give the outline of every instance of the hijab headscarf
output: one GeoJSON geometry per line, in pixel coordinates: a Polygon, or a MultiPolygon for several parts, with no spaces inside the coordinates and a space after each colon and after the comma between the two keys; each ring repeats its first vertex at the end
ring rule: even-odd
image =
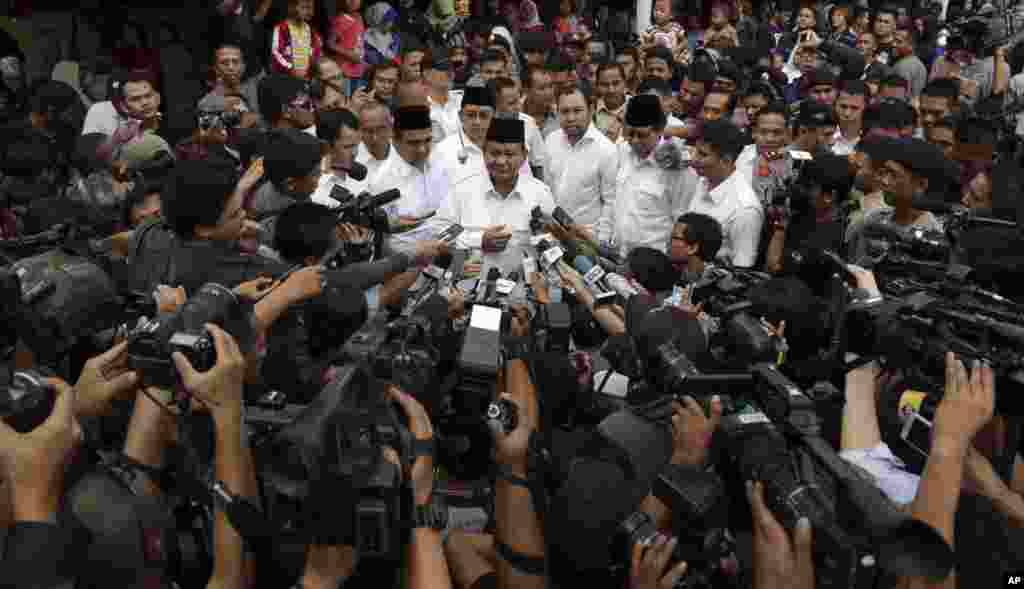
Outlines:
{"type": "Polygon", "coordinates": [[[499,36],[505,39],[509,44],[511,48],[512,63],[512,74],[514,78],[518,79],[518,73],[522,70],[519,55],[514,37],[506,27],[502,26],[497,26],[492,29],[491,34],[499,36]]]}
{"type": "Polygon", "coordinates": [[[387,29],[397,21],[398,14],[388,2],[377,2],[368,9],[366,15],[367,28],[364,34],[366,43],[375,49],[387,59],[392,59],[397,56],[398,51],[396,42],[397,34],[387,29]]]}

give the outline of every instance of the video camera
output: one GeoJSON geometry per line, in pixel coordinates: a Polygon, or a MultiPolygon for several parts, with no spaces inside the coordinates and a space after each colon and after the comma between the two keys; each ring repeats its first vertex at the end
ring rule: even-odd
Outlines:
{"type": "Polygon", "coordinates": [[[230,130],[240,126],[242,117],[240,113],[234,110],[227,110],[223,111],[200,111],[197,116],[197,125],[200,130],[205,131],[216,129],[230,130]]]}
{"type": "Polygon", "coordinates": [[[399,189],[392,189],[376,195],[365,193],[354,195],[341,186],[335,186],[332,190],[330,197],[342,204],[336,209],[339,224],[345,223],[363,227],[380,234],[388,233],[390,228],[388,215],[382,208],[402,197],[399,189]]]}

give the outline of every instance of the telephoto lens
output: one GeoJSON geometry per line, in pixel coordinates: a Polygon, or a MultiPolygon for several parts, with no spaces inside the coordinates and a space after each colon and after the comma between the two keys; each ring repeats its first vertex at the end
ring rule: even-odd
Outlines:
{"type": "Polygon", "coordinates": [[[51,413],[56,399],[56,390],[46,382],[41,375],[33,371],[20,371],[13,374],[11,383],[7,386],[0,388],[0,418],[17,432],[24,433],[31,431],[43,423],[51,413]]]}

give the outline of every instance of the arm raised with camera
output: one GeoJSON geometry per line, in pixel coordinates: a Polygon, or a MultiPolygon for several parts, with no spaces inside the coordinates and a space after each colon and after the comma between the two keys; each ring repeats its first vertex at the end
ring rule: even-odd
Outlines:
{"type": "Polygon", "coordinates": [[[591,313],[608,335],[624,334],[626,329],[622,314],[616,311],[622,309],[615,305],[609,305],[597,306],[594,294],[586,284],[580,273],[563,262],[559,262],[558,269],[565,286],[574,290],[578,299],[591,313]]]}
{"type": "Polygon", "coordinates": [[[57,514],[62,494],[64,471],[81,439],[81,430],[75,418],[76,391],[60,379],[49,379],[47,384],[55,388],[56,397],[51,415],[41,425],[28,432],[18,432],[5,422],[0,421],[0,468],[10,496],[14,525],[8,529],[3,558],[0,562],[0,587],[23,588],[45,588],[63,586],[71,580],[65,577],[65,567],[61,566],[64,555],[71,551],[71,539],[57,524],[57,514]]]}
{"type": "MultiPolygon", "coordinates": [[[[501,473],[495,484],[495,547],[499,556],[496,568],[500,586],[506,588],[527,589],[533,587],[540,589],[546,586],[546,577],[544,573],[545,543],[539,515],[527,481],[530,475],[529,462],[530,438],[540,430],[540,412],[536,389],[531,381],[526,359],[513,357],[506,364],[503,372],[499,374],[499,391],[508,387],[498,396],[515,406],[518,417],[516,426],[511,432],[495,432],[495,461],[501,473]]],[[[514,312],[511,323],[512,336],[529,337],[528,322],[523,309],[514,312]]]]}
{"type": "MultiPolygon", "coordinates": [[[[245,499],[255,505],[259,504],[258,491],[252,455],[243,423],[242,409],[243,403],[242,394],[247,362],[234,339],[214,324],[207,324],[206,328],[213,337],[217,358],[217,364],[207,372],[197,372],[181,352],[175,352],[172,358],[181,377],[182,384],[195,400],[208,408],[215,424],[215,474],[218,485],[235,498],[245,499]]],[[[214,569],[207,588],[239,588],[243,586],[245,574],[244,541],[240,534],[235,530],[222,506],[218,504],[214,523],[214,569]]]]}

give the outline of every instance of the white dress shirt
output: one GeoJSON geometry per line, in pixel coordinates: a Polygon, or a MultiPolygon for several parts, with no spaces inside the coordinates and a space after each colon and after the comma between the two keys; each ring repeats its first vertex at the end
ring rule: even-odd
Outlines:
{"type": "Polygon", "coordinates": [[[521,121],[523,121],[528,152],[528,159],[529,165],[544,169],[548,164],[547,149],[544,138],[534,118],[524,113],[519,112],[518,116],[521,121]]]}
{"type": "Polygon", "coordinates": [[[655,161],[653,153],[641,161],[627,142],[618,145],[620,164],[616,181],[614,242],[624,256],[635,247],[647,247],[666,252],[674,222],[689,207],[688,197],[693,195],[696,177],[689,169],[663,169],[655,161]]]}
{"type": "Polygon", "coordinates": [[[464,227],[464,232],[455,240],[458,248],[472,249],[474,253],[482,253],[482,238],[485,228],[493,226],[507,226],[512,235],[504,252],[482,254],[483,267],[497,267],[504,273],[521,270],[523,254],[534,251],[530,242],[530,228],[531,212],[536,205],[549,215],[555,207],[550,189],[542,182],[533,177],[520,175],[512,192],[505,197],[497,193],[488,174],[465,175],[447,195],[431,224],[435,236],[456,222],[464,227]]]}
{"type": "Polygon", "coordinates": [[[379,160],[370,153],[364,143],[360,143],[354,160],[367,168],[367,175],[365,180],[368,184],[374,180],[377,174],[383,166],[396,156],[396,151],[393,145],[389,146],[388,154],[384,158],[379,160]]]}
{"type": "Polygon", "coordinates": [[[457,132],[460,128],[460,113],[463,91],[449,91],[447,103],[443,104],[434,101],[431,97],[427,97],[430,110],[430,117],[432,125],[432,133],[433,143],[436,145],[446,138],[457,132]]]}
{"type": "Polygon", "coordinates": [[[546,143],[549,161],[544,171],[547,183],[551,188],[556,203],[564,209],[578,224],[588,227],[599,241],[610,241],[614,227],[616,181],[619,165],[619,153],[615,145],[591,123],[587,130],[575,145],[570,145],[564,131],[560,129],[548,136],[546,143]]]}
{"type": "MultiPolygon", "coordinates": [[[[438,180],[433,168],[428,162],[422,170],[409,164],[398,154],[397,149],[393,148],[387,161],[367,183],[369,192],[374,195],[396,188],[401,192],[401,197],[384,208],[392,220],[398,216],[415,217],[425,217],[436,211],[448,188],[438,180]]],[[[414,250],[416,242],[431,238],[431,231],[428,224],[424,224],[419,227],[402,233],[389,235],[386,250],[410,253],[414,250]]]]}
{"type": "MultiPolygon", "coordinates": [[[[448,190],[467,176],[473,176],[479,174],[488,174],[482,149],[473,143],[469,138],[462,134],[461,129],[453,135],[446,138],[431,150],[430,165],[434,170],[439,182],[448,190]],[[459,159],[460,154],[465,155],[465,162],[459,159]]],[[[520,169],[520,175],[533,177],[528,161],[526,159],[520,169]]]]}
{"type": "Polygon", "coordinates": [[[689,211],[709,215],[720,222],[723,232],[723,243],[717,257],[727,260],[738,267],[752,267],[756,262],[764,218],[763,205],[742,172],[737,170],[714,189],[709,190],[707,180],[703,178],[697,183],[696,190],[690,205],[689,211]]]}

